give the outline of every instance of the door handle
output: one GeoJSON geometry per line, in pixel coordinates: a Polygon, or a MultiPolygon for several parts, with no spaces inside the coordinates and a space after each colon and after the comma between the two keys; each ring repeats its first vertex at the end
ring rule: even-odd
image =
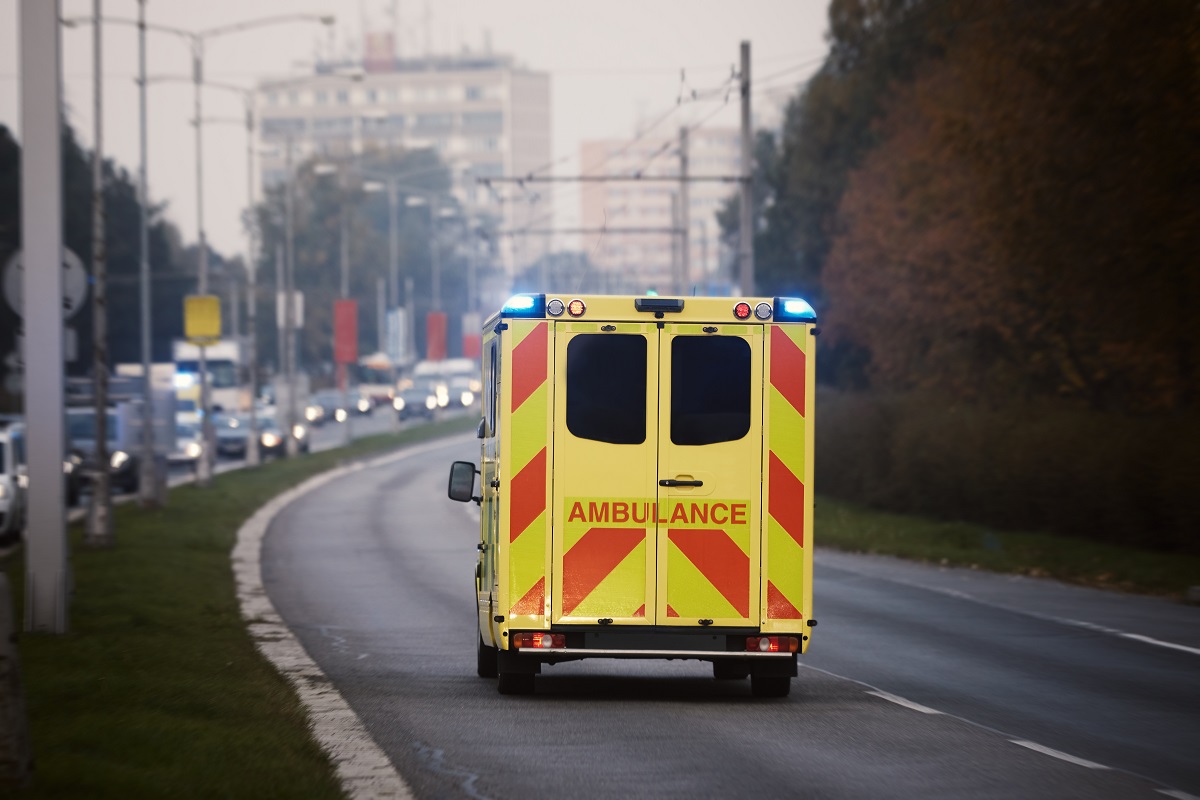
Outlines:
{"type": "Polygon", "coordinates": [[[701,487],[704,483],[700,480],[688,480],[666,479],[659,480],[659,485],[665,487],[701,487]]]}

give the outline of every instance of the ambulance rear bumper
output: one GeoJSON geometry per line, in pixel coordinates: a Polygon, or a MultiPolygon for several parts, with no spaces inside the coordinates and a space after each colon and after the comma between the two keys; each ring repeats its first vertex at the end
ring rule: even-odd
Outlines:
{"type": "Polygon", "coordinates": [[[590,658],[649,659],[694,659],[711,661],[716,659],[791,660],[796,655],[790,652],[774,653],[737,651],[687,650],[665,650],[578,648],[566,648],[517,648],[512,651],[522,656],[544,660],[550,657],[559,660],[590,658]]]}

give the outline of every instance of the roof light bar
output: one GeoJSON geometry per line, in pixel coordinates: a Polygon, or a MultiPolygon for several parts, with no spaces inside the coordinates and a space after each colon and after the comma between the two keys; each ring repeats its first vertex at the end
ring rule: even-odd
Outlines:
{"type": "Polygon", "coordinates": [[[546,313],[546,299],[544,294],[519,294],[511,297],[504,305],[501,310],[501,316],[506,317],[533,318],[543,318],[546,313]]]}
{"type": "Polygon", "coordinates": [[[817,318],[816,312],[806,300],[798,298],[792,298],[774,297],[775,321],[780,322],[816,322],[817,318]]]}

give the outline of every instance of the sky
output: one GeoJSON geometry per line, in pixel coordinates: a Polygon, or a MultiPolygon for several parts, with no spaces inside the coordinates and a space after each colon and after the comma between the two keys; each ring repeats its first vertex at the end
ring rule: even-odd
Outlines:
{"type": "MultiPolygon", "coordinates": [[[[364,21],[372,28],[390,28],[388,10],[397,8],[401,56],[481,50],[488,39],[493,52],[513,55],[524,67],[550,73],[554,174],[577,174],[581,140],[635,137],[639,124],[677,110],[660,128],[665,133],[713,114],[706,125],[739,125],[737,94],[703,103],[676,104],[680,95],[725,85],[738,62],[740,42],[751,42],[753,107],[757,122],[768,125],[824,59],[827,0],[609,0],[596,4],[567,0],[187,0],[147,0],[149,22],[195,31],[285,13],[334,14],[338,20],[333,30],[309,23],[292,23],[212,38],[206,48],[206,78],[252,88],[260,79],[309,73],[314,59],[358,45],[364,21]]],[[[153,78],[190,77],[191,57],[185,40],[153,31],[147,38],[148,108],[148,178],[151,201],[167,203],[167,213],[189,243],[197,238],[196,184],[191,85],[153,78]]],[[[246,142],[239,95],[208,89],[204,101],[204,153],[204,218],[210,245],[228,256],[246,251],[240,219],[246,204],[246,142]]],[[[138,152],[137,36],[134,27],[108,23],[103,30],[103,138],[105,154],[136,175],[138,152]]],[[[90,24],[63,29],[64,112],[86,148],[93,144],[92,36],[90,24]]],[[[19,0],[0,0],[0,123],[19,132],[19,0]]],[[[558,225],[578,224],[578,194],[568,186],[555,192],[558,225]]],[[[101,0],[103,17],[135,19],[137,0],[101,0]]],[[[61,0],[63,18],[91,17],[93,0],[61,0]]]]}

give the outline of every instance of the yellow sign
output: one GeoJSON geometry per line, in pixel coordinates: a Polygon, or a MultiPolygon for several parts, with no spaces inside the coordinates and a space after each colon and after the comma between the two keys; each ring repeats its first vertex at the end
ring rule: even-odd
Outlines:
{"type": "Polygon", "coordinates": [[[219,298],[214,295],[190,295],[185,298],[185,338],[191,343],[197,345],[206,345],[214,343],[221,338],[221,314],[219,298]]]}

